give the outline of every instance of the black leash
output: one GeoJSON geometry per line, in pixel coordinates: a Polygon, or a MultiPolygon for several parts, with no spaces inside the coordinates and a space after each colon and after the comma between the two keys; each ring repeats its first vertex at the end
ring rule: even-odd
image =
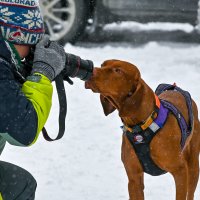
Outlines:
{"type": "Polygon", "coordinates": [[[64,84],[63,78],[62,74],[60,74],[55,78],[55,82],[58,96],[59,102],[59,108],[60,106],[59,115],[59,129],[57,137],[54,139],[53,139],[49,136],[45,127],[44,126],[42,130],[43,136],[47,141],[53,141],[61,139],[63,137],[65,130],[65,121],[67,113],[67,99],[64,84]]]}

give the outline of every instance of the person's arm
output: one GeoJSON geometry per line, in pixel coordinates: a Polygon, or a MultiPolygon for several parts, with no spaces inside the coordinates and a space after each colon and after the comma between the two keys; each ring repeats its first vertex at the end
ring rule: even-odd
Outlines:
{"type": "Polygon", "coordinates": [[[27,99],[25,95],[22,91],[20,86],[14,77],[11,64],[4,59],[0,59],[0,135],[10,143],[14,145],[27,146],[31,144],[35,139],[38,127],[38,121],[39,119],[32,103],[32,102],[27,99]]]}
{"type": "Polygon", "coordinates": [[[66,58],[64,48],[55,42],[50,42],[48,36],[45,36],[36,46],[34,55],[33,66],[31,74],[27,79],[29,79],[23,85],[22,90],[26,96],[32,103],[37,113],[38,119],[38,124],[37,133],[35,139],[33,143],[35,142],[47,119],[50,111],[52,95],[52,88],[51,81],[64,69],[65,63],[66,58]]]}
{"type": "Polygon", "coordinates": [[[65,52],[62,46],[58,44],[53,42],[47,47],[45,47],[46,42],[49,40],[46,36],[43,40],[36,45],[36,49],[34,59],[34,64],[33,69],[31,75],[21,88],[18,83],[15,79],[13,74],[11,65],[7,61],[12,59],[4,59],[4,62],[0,60],[0,130],[0,135],[10,143],[14,145],[27,146],[33,144],[36,140],[48,117],[51,108],[52,92],[53,88],[52,87],[51,82],[63,69],[65,65],[65,52]]]}
{"type": "Polygon", "coordinates": [[[36,75],[38,76],[39,80],[33,80],[27,81],[23,84],[22,89],[23,92],[27,98],[32,104],[37,114],[38,119],[36,136],[31,144],[33,144],[37,139],[39,135],[47,120],[51,108],[52,100],[52,96],[53,88],[51,83],[49,79],[43,75],[41,74],[36,75]]]}

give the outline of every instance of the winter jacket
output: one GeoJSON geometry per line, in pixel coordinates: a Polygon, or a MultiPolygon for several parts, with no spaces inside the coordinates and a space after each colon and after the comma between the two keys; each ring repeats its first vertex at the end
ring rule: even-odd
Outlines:
{"type": "Polygon", "coordinates": [[[29,146],[35,142],[48,117],[50,111],[52,98],[52,93],[53,89],[51,83],[48,78],[40,74],[41,78],[38,82],[31,81],[27,81],[21,85],[16,79],[14,75],[14,70],[16,66],[13,64],[16,57],[16,52],[14,52],[13,47],[9,44],[3,40],[0,40],[0,155],[7,141],[8,142],[13,145],[24,146],[29,146]]]}

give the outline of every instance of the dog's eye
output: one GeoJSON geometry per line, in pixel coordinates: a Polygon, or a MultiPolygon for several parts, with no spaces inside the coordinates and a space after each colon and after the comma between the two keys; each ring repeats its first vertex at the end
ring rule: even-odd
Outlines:
{"type": "Polygon", "coordinates": [[[114,71],[117,73],[121,73],[121,70],[118,68],[114,68],[114,71]]]}

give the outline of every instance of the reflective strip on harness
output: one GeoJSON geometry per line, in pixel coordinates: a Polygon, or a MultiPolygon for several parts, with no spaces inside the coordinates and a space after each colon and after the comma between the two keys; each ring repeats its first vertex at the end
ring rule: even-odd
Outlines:
{"type": "Polygon", "coordinates": [[[148,127],[154,132],[157,132],[160,128],[155,122],[151,122],[153,123],[148,127]]]}

